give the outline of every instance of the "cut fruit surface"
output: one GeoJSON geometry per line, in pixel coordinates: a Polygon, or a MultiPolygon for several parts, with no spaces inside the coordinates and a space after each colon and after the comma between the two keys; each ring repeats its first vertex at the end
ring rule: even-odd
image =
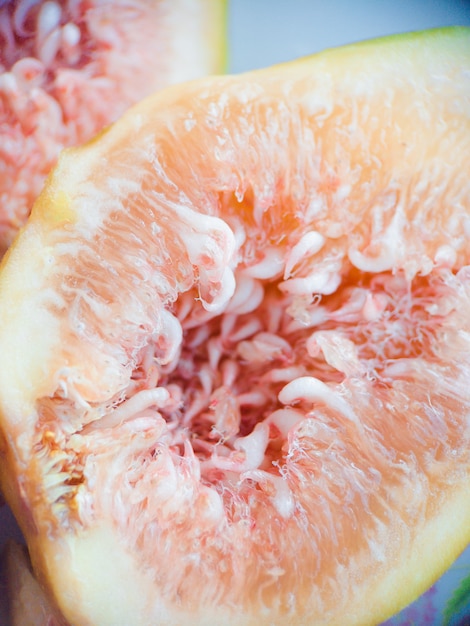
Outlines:
{"type": "Polygon", "coordinates": [[[63,2],[36,0],[0,3],[0,254],[4,253],[18,229],[25,221],[48,173],[63,147],[83,143],[122,114],[128,106],[162,87],[185,80],[223,71],[225,59],[225,2],[218,0],[71,0],[63,2]]]}
{"type": "Polygon", "coordinates": [[[26,535],[35,570],[72,624],[238,624],[375,624],[417,597],[453,560],[469,541],[470,326],[470,30],[454,28],[389,38],[325,52],[310,59],[234,77],[215,77],[169,88],[135,106],[95,141],[63,153],[28,222],[5,257],[0,274],[0,402],[2,487],[26,535]]]}

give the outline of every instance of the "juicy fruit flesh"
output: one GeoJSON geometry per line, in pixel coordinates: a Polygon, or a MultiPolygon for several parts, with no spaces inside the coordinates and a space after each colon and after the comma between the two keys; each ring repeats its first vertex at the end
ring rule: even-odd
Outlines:
{"type": "Polygon", "coordinates": [[[386,76],[386,98],[380,90],[381,65],[367,62],[368,79],[345,78],[332,99],[324,67],[319,81],[301,66],[286,79],[217,80],[143,104],[94,144],[66,155],[4,267],[1,317],[19,325],[26,342],[36,323],[54,330],[44,340],[35,333],[35,353],[22,359],[20,377],[13,368],[1,373],[3,412],[30,480],[22,486],[40,532],[50,539],[80,532],[108,520],[172,608],[198,611],[221,604],[230,613],[256,612],[259,623],[280,623],[292,615],[328,615],[339,605],[344,616],[361,583],[367,586],[407,555],[415,539],[446,506],[450,494],[469,479],[468,391],[470,278],[468,245],[468,121],[464,121],[468,76],[457,67],[445,93],[436,98],[441,71],[449,77],[448,57],[441,51],[430,61],[436,80],[418,66],[411,85],[402,81],[402,72],[386,76]],[[9,320],[6,304],[19,258],[25,282],[39,264],[44,270],[26,287],[35,304],[35,321],[19,306],[9,320]],[[22,396],[21,434],[14,420],[17,394],[22,396]],[[184,159],[173,149],[184,141],[184,159]],[[434,118],[448,121],[436,128],[434,118]]]}
{"type": "MultiPolygon", "coordinates": [[[[454,459],[467,460],[469,437],[456,405],[468,401],[460,388],[469,366],[466,358],[455,364],[468,297],[468,271],[456,275],[447,265],[457,256],[448,238],[430,243],[435,255],[432,273],[407,279],[405,271],[370,273],[359,270],[341,252],[343,241],[313,232],[303,213],[289,225],[260,212],[260,224],[249,223],[256,203],[249,194],[239,202],[221,199],[217,209],[238,239],[238,249],[222,244],[226,228],[214,218],[199,219],[202,233],[194,239],[202,250],[185,249],[198,260],[198,287],[192,287],[193,265],[180,254],[178,268],[181,293],[165,310],[156,304],[150,314],[158,317],[153,336],[125,336],[127,361],[133,364],[127,389],[103,403],[94,398],[73,416],[86,427],[64,439],[57,421],[72,428],[69,415],[75,394],[85,402],[88,389],[78,390],[66,378],[54,401],[44,400],[37,431],[52,439],[44,450],[64,449],[68,485],[54,478],[46,499],[61,506],[69,496],[77,503],[78,519],[87,526],[96,510],[110,511],[131,545],[142,546],[143,559],[154,568],[156,580],[170,598],[178,595],[184,603],[215,602],[221,595],[228,604],[267,606],[275,604],[281,614],[301,610],[313,584],[322,588],[321,598],[341,566],[350,569],[355,556],[366,550],[373,553],[373,568],[392,558],[390,545],[384,552],[382,532],[395,533],[397,545],[406,545],[410,529],[422,525],[439,503],[424,495],[432,484],[439,491],[460,477],[454,459]],[[313,270],[328,277],[314,296],[308,282],[313,270]],[[286,251],[271,256],[272,241],[291,240],[286,251]],[[89,485],[99,485],[93,504],[93,514],[87,505],[89,485]],[[156,565],[152,545],[164,550],[165,558],[156,565]],[[126,448],[112,454],[113,441],[127,440],[126,448]],[[232,227],[242,209],[248,225],[232,227]],[[441,339],[457,346],[447,355],[441,339]],[[210,582],[215,566],[219,574],[217,585],[210,582]],[[207,236],[220,245],[218,250],[206,243],[207,236]],[[401,398],[413,398],[404,412],[401,398]],[[117,468],[129,467],[124,481],[117,468]],[[445,421],[456,411],[452,429],[445,421]],[[330,560],[332,542],[339,556],[330,560]],[[429,392],[429,379],[435,380],[435,392],[429,392]],[[449,390],[449,369],[456,383],[449,390]],[[406,498],[397,516],[395,505],[406,498]],[[212,283],[203,279],[215,271],[212,283]],[[102,493],[116,494],[110,501],[102,493]],[[257,241],[268,233],[269,241],[257,241]]],[[[95,333],[114,331],[106,305],[113,297],[108,283],[85,288],[81,278],[93,270],[84,250],[79,265],[72,268],[75,284],[57,290],[63,299],[75,294],[68,324],[80,332],[80,322],[95,333]]],[[[151,274],[161,294],[173,276],[157,274],[154,266],[167,268],[157,257],[171,258],[162,242],[171,244],[171,209],[164,220],[160,206],[154,213],[159,245],[145,265],[127,257],[129,292],[151,274]]],[[[152,205],[152,191],[144,202],[131,204],[103,225],[114,233],[108,240],[120,257],[127,231],[144,238],[135,226],[152,205]],[[130,211],[132,227],[126,227],[126,212],[130,211]]],[[[335,229],[331,219],[324,219],[323,232],[335,229]]]]}
{"type": "MultiPolygon", "coordinates": [[[[66,418],[59,400],[53,423],[38,423],[46,456],[60,447],[53,469],[68,472],[66,486],[52,474],[47,496],[58,516],[69,495],[76,502],[80,522],[88,525],[98,510],[110,512],[130,543],[143,549],[143,558],[154,568],[156,579],[170,598],[177,593],[184,603],[215,602],[220,597],[239,605],[276,606],[281,614],[303,610],[304,596],[309,598],[312,584],[328,588],[340,567],[351,568],[352,556],[371,550],[376,567],[393,557],[389,547],[384,551],[383,533],[395,533],[397,545],[406,545],[410,529],[423,524],[440,502],[424,496],[432,486],[439,492],[461,478],[455,459],[467,463],[469,439],[464,417],[459,418],[458,404],[468,401],[460,389],[469,367],[468,359],[455,365],[459,331],[469,298],[469,273],[466,268],[457,277],[447,268],[411,282],[389,273],[370,275],[359,273],[321,301],[300,304],[267,281],[237,281],[248,298],[235,295],[227,313],[213,315],[193,306],[194,293],[176,302],[184,339],[173,346],[166,328],[164,352],[176,354],[166,366],[157,365],[163,350],[158,340],[144,347],[118,407],[64,440],[56,419],[66,418]],[[87,507],[89,484],[98,485],[92,511],[87,507]],[[154,544],[164,550],[164,560],[155,565],[154,544]],[[438,337],[457,344],[449,356],[438,337]],[[126,449],[113,452],[113,444],[126,440],[126,449]],[[331,561],[331,543],[341,556],[331,561]],[[218,572],[218,584],[210,583],[215,567],[218,572]],[[402,398],[412,398],[404,414],[402,398]],[[124,479],[117,468],[129,467],[124,479]],[[429,379],[434,380],[435,392],[429,392],[429,379]],[[454,411],[452,428],[446,421],[454,411]],[[449,369],[456,382],[449,385],[449,369]],[[115,494],[110,500],[101,493],[115,494]]],[[[47,400],[39,413],[48,420],[52,406],[47,400]]]]}
{"type": "Polygon", "coordinates": [[[336,398],[325,383],[340,384],[350,378],[365,379],[367,384],[386,393],[396,379],[408,377],[415,368],[417,359],[439,364],[438,335],[444,332],[443,323],[451,308],[452,288],[447,283],[453,280],[449,271],[442,271],[441,276],[409,282],[404,277],[387,274],[355,276],[352,282],[347,281],[334,295],[310,301],[307,293],[302,304],[280,293],[277,286],[257,280],[238,280],[239,290],[224,315],[202,315],[207,319],[201,324],[201,311],[194,308],[194,293],[179,299],[177,315],[184,339],[181,346],[179,331],[174,346],[169,333],[164,336],[176,358],[162,368],[157,363],[162,354],[159,340],[144,347],[120,407],[89,426],[94,430],[121,424],[142,414],[159,420],[163,415],[168,429],[165,439],[171,450],[183,457],[188,443],[201,461],[201,478],[209,484],[251,478],[247,471],[264,468],[271,472],[265,479],[281,474],[286,450],[282,450],[289,431],[300,424],[306,415],[313,418],[317,413],[310,405],[318,402],[344,414],[345,420],[351,419],[353,411],[341,397],[336,398]]]}
{"type": "MultiPolygon", "coordinates": [[[[118,503],[100,502],[104,510],[108,507],[133,543],[165,545],[166,559],[154,572],[171,597],[177,592],[187,602],[197,602],[204,588],[204,601],[213,603],[219,595],[238,604],[272,605],[274,598],[281,612],[302,611],[303,593],[333,575],[339,564],[350,565],[350,553],[370,549],[378,563],[392,556],[381,548],[381,532],[393,530],[398,542],[407,540],[408,528],[423,523],[435,503],[422,501],[422,492],[443,481],[433,476],[438,464],[450,486],[458,474],[445,476],[444,466],[468,455],[468,437],[463,440],[446,425],[445,417],[459,402],[440,395],[450,391],[444,388],[429,398],[428,379],[442,379],[452,362],[443,365],[436,334],[444,332],[438,309],[454,297],[459,308],[463,304],[454,292],[469,286],[444,271],[442,277],[413,288],[403,279],[384,274],[374,276],[374,289],[356,286],[337,291],[341,303],[306,306],[300,322],[285,312],[293,298],[266,297],[258,310],[240,315],[233,312],[187,331],[194,325],[190,315],[181,323],[185,337],[181,356],[158,378],[154,346],[149,346],[133,375],[124,404],[93,425],[83,445],[93,451],[95,464],[101,452],[109,463],[108,449],[116,439],[145,437],[142,451],[128,449],[116,463],[131,467],[123,486],[117,473],[112,487],[122,501],[131,503],[122,519],[118,503]],[[395,409],[397,396],[412,397],[413,422],[395,409]],[[407,503],[397,518],[389,511],[395,498],[400,501],[405,492],[407,503]],[[382,485],[391,465],[396,467],[396,484],[382,485]],[[383,337],[384,320],[394,325],[395,337],[383,337]],[[330,562],[331,541],[344,556],[330,562]],[[218,586],[208,585],[216,565],[219,573],[218,586]],[[309,572],[303,591],[297,571],[309,572]],[[435,437],[440,435],[432,446],[422,449],[421,442],[435,437]],[[424,329],[413,334],[411,345],[407,340],[411,327],[424,329]],[[370,305],[379,294],[382,298],[381,307],[370,305]],[[296,554],[296,568],[292,569],[292,554],[296,554]],[[366,335],[379,341],[360,341],[366,335]],[[158,394],[148,393],[158,383],[158,394]],[[115,426],[117,432],[99,430],[115,426]],[[310,312],[310,325],[303,319],[310,312]],[[428,347],[431,339],[436,353],[428,347]]],[[[77,483],[87,474],[86,451],[82,469],[78,470],[77,483]]],[[[460,374],[457,367],[453,374],[461,378],[468,369],[468,361],[460,374]]],[[[92,480],[107,481],[99,469],[92,480]]],[[[53,500],[58,496],[53,487],[48,495],[53,500]]],[[[154,556],[149,548],[148,559],[154,565],[154,556]]]]}
{"type": "Polygon", "coordinates": [[[109,93],[115,91],[112,80],[106,73],[106,40],[93,39],[93,28],[96,32],[100,19],[93,21],[93,10],[84,17],[80,3],[68,2],[61,5],[55,2],[30,3],[23,0],[17,3],[6,3],[0,9],[0,39],[2,43],[0,61],[0,116],[3,140],[0,154],[2,162],[1,225],[3,252],[18,229],[24,222],[42,186],[45,177],[64,145],[73,145],[91,137],[105,124],[113,119],[106,107],[116,108],[115,118],[124,111],[125,106],[109,103],[109,93]],[[106,106],[101,112],[96,105],[106,101],[106,106]]]}
{"type": "Polygon", "coordinates": [[[155,90],[181,80],[191,79],[218,69],[219,46],[212,31],[219,27],[221,8],[219,1],[206,6],[205,2],[186,2],[159,0],[116,1],[100,0],[68,0],[63,2],[36,0],[0,3],[0,253],[4,253],[20,226],[24,224],[50,170],[64,146],[77,145],[89,139],[109,123],[115,120],[132,104],[155,90]],[[185,26],[180,18],[182,14],[191,26],[185,26]]]}

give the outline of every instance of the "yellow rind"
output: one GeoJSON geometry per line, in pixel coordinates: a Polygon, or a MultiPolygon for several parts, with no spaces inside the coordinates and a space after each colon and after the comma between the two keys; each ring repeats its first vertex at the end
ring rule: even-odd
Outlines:
{"type": "Polygon", "coordinates": [[[202,0],[207,4],[207,9],[212,18],[208,22],[208,30],[206,40],[214,60],[213,65],[209,73],[214,74],[219,74],[224,73],[228,70],[229,56],[228,40],[227,36],[229,13],[229,0],[202,0]]]}

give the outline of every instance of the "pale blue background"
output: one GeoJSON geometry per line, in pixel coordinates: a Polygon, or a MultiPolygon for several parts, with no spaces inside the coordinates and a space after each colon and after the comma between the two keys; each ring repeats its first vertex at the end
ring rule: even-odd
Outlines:
{"type": "Polygon", "coordinates": [[[230,0],[229,15],[231,48],[230,61],[230,70],[235,73],[293,59],[322,49],[368,38],[409,31],[451,25],[470,25],[470,0],[465,0],[230,0]]]}

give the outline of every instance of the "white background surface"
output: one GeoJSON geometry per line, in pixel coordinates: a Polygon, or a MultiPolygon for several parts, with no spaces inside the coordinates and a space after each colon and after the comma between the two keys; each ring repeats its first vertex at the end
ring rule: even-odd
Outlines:
{"type": "MultiPolygon", "coordinates": [[[[229,71],[239,72],[262,67],[310,54],[327,47],[335,46],[363,39],[395,33],[456,24],[470,25],[470,0],[254,0],[231,0],[229,11],[229,71]]],[[[19,531],[7,507],[0,507],[0,550],[9,537],[20,538],[19,531]]],[[[0,606],[0,626],[5,623],[3,618],[0,606]]],[[[0,580],[0,605],[3,591],[0,580]]]]}

